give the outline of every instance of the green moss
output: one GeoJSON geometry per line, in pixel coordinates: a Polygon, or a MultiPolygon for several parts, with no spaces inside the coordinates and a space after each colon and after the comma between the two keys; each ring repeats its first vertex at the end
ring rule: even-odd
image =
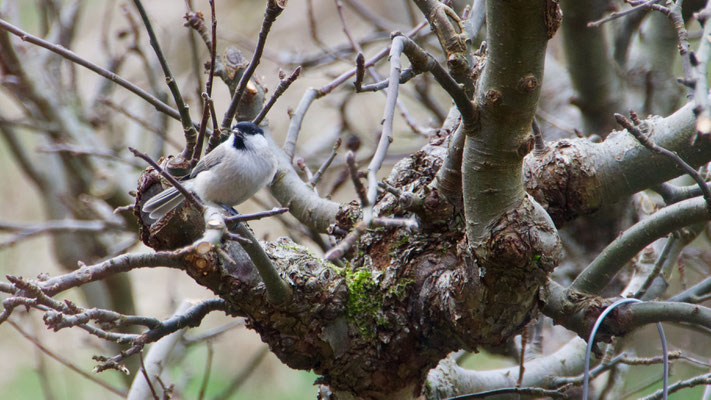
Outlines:
{"type": "Polygon", "coordinates": [[[345,274],[346,268],[343,268],[339,267],[332,263],[324,260],[324,264],[329,268],[336,272],[339,275],[345,277],[345,274]]]}
{"type": "Polygon", "coordinates": [[[410,285],[414,283],[413,279],[406,278],[402,278],[404,279],[400,279],[396,285],[390,287],[386,295],[388,297],[394,297],[401,301],[405,297],[407,289],[410,285]]]}
{"type": "Polygon", "coordinates": [[[285,249],[300,253],[307,255],[311,257],[315,257],[309,250],[303,247],[297,246],[293,244],[279,243],[277,243],[277,245],[285,249]]]}
{"type": "Polygon", "coordinates": [[[379,287],[373,278],[370,270],[364,269],[355,270],[347,269],[345,277],[348,290],[348,300],[346,306],[346,317],[355,324],[365,338],[375,338],[375,327],[378,321],[377,315],[382,306],[382,297],[379,291],[379,287]]]}
{"type": "Polygon", "coordinates": [[[395,243],[394,248],[396,249],[410,241],[410,237],[409,234],[403,234],[397,242],[395,243]]]}

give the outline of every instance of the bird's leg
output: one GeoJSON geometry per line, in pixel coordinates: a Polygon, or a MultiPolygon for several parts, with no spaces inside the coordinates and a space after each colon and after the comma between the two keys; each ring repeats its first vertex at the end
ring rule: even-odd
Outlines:
{"type": "Polygon", "coordinates": [[[216,204],[218,205],[226,211],[226,212],[232,216],[234,216],[239,215],[238,211],[236,211],[233,207],[223,203],[217,202],[216,204]]]}

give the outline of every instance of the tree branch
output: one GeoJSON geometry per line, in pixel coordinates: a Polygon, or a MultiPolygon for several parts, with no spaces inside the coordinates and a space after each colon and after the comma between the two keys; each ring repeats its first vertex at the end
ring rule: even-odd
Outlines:
{"type": "Polygon", "coordinates": [[[584,271],[580,273],[571,285],[570,289],[588,293],[599,293],[625,264],[629,260],[651,242],[674,231],[703,220],[711,220],[711,213],[706,206],[704,198],[695,198],[680,202],[657,211],[654,215],[635,224],[606,247],[584,271]]]}

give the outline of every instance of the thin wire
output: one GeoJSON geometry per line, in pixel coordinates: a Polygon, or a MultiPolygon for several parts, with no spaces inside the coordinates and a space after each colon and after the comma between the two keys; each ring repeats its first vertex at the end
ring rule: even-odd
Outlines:
{"type": "MultiPolygon", "coordinates": [[[[641,300],[633,298],[623,298],[613,303],[604,310],[597,319],[594,325],[588,340],[585,356],[583,383],[583,389],[582,400],[588,400],[590,369],[590,360],[595,337],[600,326],[607,315],[617,307],[623,304],[630,303],[642,303],[641,300]]],[[[669,365],[666,339],[661,322],[656,324],[659,333],[662,346],[663,368],[663,399],[667,400],[668,396],[668,375],[669,365]]]]}

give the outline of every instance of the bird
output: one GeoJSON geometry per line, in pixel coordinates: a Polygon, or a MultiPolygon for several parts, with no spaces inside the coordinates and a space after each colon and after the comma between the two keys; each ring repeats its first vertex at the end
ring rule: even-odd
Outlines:
{"type": "MultiPolygon", "coordinates": [[[[198,162],[187,179],[181,182],[186,189],[194,193],[203,201],[224,207],[235,206],[249,199],[260,189],[271,182],[276,172],[277,162],[262,129],[250,122],[238,122],[232,129],[228,139],[216,147],[198,162]]],[[[142,211],[148,214],[151,220],[158,221],[184,201],[184,197],[175,187],[170,187],[149,199],[142,207],[142,211]]]]}

